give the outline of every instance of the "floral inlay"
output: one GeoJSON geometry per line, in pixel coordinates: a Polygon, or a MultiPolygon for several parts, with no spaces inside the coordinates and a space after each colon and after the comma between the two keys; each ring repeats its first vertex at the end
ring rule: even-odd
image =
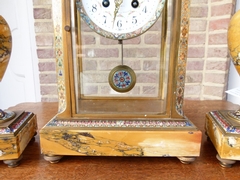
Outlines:
{"type": "Polygon", "coordinates": [[[232,125],[231,124],[219,111],[214,111],[210,112],[210,113],[221,127],[223,128],[225,132],[230,133],[236,134],[240,134],[240,128],[232,125]]]}
{"type": "Polygon", "coordinates": [[[6,127],[1,127],[0,130],[0,135],[3,134],[11,134],[17,131],[29,118],[29,117],[33,115],[33,113],[29,112],[25,112],[20,116],[13,122],[8,126],[6,127]]]}
{"type": "Polygon", "coordinates": [[[185,128],[194,127],[194,125],[190,122],[186,120],[104,120],[64,120],[54,119],[48,123],[47,126],[67,127],[74,127],[93,128],[120,128],[118,127],[125,128],[185,128]]]}

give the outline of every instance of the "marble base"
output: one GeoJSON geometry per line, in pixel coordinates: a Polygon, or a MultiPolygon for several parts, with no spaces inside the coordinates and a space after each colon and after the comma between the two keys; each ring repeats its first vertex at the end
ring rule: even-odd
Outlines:
{"type": "Polygon", "coordinates": [[[52,163],[58,162],[63,155],[84,156],[118,156],[161,157],[177,157],[182,163],[187,164],[192,162],[199,156],[201,143],[202,133],[187,119],[146,120],[81,120],[75,119],[67,120],[51,119],[40,131],[40,140],[42,153],[45,159],[46,160],[52,163]]]}
{"type": "Polygon", "coordinates": [[[205,128],[207,136],[209,137],[214,146],[218,153],[217,155],[217,159],[219,160],[221,166],[224,167],[230,167],[237,161],[235,160],[240,160],[240,121],[234,118],[232,118],[229,114],[233,112],[231,111],[224,110],[220,111],[212,111],[207,113],[206,116],[205,128]]]}
{"type": "Polygon", "coordinates": [[[14,167],[18,166],[19,163],[22,158],[22,153],[28,144],[31,140],[36,135],[37,129],[37,122],[36,115],[30,112],[26,112],[20,111],[22,112],[15,112],[16,114],[15,118],[9,121],[0,124],[0,160],[3,160],[5,164],[6,164],[10,167],[14,167]]]}

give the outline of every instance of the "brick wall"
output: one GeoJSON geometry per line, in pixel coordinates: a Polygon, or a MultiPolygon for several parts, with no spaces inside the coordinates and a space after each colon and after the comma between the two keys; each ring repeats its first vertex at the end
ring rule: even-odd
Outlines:
{"type": "Polygon", "coordinates": [[[191,9],[190,35],[189,42],[188,62],[187,67],[187,74],[186,83],[185,98],[192,99],[225,99],[225,91],[227,86],[229,63],[227,44],[227,32],[228,24],[230,20],[232,12],[234,8],[235,0],[192,0],[191,9]]]}
{"type": "Polygon", "coordinates": [[[52,17],[52,9],[51,3],[52,5],[52,0],[33,0],[34,11],[35,27],[36,39],[37,51],[37,55],[39,60],[40,82],[41,97],[41,101],[58,101],[57,88],[57,86],[55,58],[54,45],[54,37],[52,17]]]}
{"type": "MultiPolygon", "coordinates": [[[[191,13],[190,32],[188,58],[186,83],[185,92],[185,98],[192,99],[224,99],[225,95],[224,91],[226,90],[229,64],[227,45],[227,31],[228,25],[234,6],[234,0],[192,0],[191,7],[191,13]]],[[[40,81],[42,101],[56,101],[58,100],[56,80],[55,63],[55,56],[53,46],[54,37],[53,30],[51,4],[51,0],[33,0],[34,10],[35,26],[37,49],[37,53],[39,60],[40,81]]],[[[85,36],[84,40],[85,44],[94,44],[96,40],[93,36],[85,36]]],[[[130,41],[130,43],[138,44],[140,40],[137,38],[130,41]]],[[[101,38],[98,42],[109,44],[110,42],[101,38]]],[[[90,62],[94,64],[88,67],[96,68],[94,61],[90,62]]],[[[145,40],[157,39],[156,37],[148,38],[145,40]]],[[[146,36],[153,36],[153,34],[146,34],[146,36]]],[[[149,63],[145,65],[149,68],[149,63]]],[[[146,41],[145,41],[145,43],[151,43],[146,41]]],[[[103,64],[107,62],[102,61],[103,64]]]]}

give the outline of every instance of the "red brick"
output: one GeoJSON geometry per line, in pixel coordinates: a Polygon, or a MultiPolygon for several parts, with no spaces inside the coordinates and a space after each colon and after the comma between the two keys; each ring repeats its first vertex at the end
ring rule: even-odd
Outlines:
{"type": "Polygon", "coordinates": [[[82,45],[85,45],[96,44],[96,40],[95,36],[91,35],[83,35],[82,38],[82,45]]]}
{"type": "Polygon", "coordinates": [[[93,31],[85,22],[86,21],[81,20],[81,30],[85,32],[89,32],[96,33],[94,32],[93,31]]]}
{"type": "Polygon", "coordinates": [[[119,50],[116,48],[112,49],[108,48],[110,49],[92,49],[92,48],[90,49],[88,48],[84,50],[83,53],[84,53],[86,57],[91,57],[104,58],[119,57],[119,50]]]}
{"type": "Polygon", "coordinates": [[[51,22],[36,22],[34,23],[35,29],[35,33],[53,33],[54,31],[53,27],[53,23],[51,22]]]}
{"type": "MultiPolygon", "coordinates": [[[[100,39],[100,44],[105,45],[115,45],[119,44],[119,48],[121,45],[117,42],[119,41],[107,38],[101,36],[100,39]]],[[[123,45],[132,44],[140,44],[141,40],[141,37],[139,36],[134,38],[133,38],[122,41],[123,43],[123,45]]]]}
{"type": "Polygon", "coordinates": [[[55,85],[41,85],[40,87],[41,95],[57,95],[57,86],[55,85]]]}
{"type": "Polygon", "coordinates": [[[159,49],[157,48],[127,48],[125,49],[124,50],[124,56],[127,57],[143,58],[144,56],[144,58],[153,57],[159,57],[159,49]]]}
{"type": "Polygon", "coordinates": [[[110,60],[100,60],[99,63],[99,70],[110,70],[117,66],[121,64],[121,61],[119,60],[112,60],[108,59],[110,60]]]}
{"type": "Polygon", "coordinates": [[[155,73],[137,73],[137,82],[140,83],[157,83],[158,81],[158,75],[155,73]]]}
{"type": "Polygon", "coordinates": [[[216,70],[225,71],[229,69],[229,63],[226,61],[210,61],[210,60],[206,62],[206,70],[216,70]]]}
{"type": "Polygon", "coordinates": [[[152,34],[147,34],[144,36],[144,40],[145,44],[158,44],[162,41],[160,41],[161,37],[160,38],[161,34],[159,33],[156,33],[152,34]]]}
{"type": "Polygon", "coordinates": [[[51,14],[52,15],[51,9],[45,8],[34,8],[34,12],[33,10],[34,14],[34,18],[37,19],[51,19],[52,18],[51,14]]]}
{"type": "Polygon", "coordinates": [[[188,51],[188,58],[203,58],[204,56],[205,51],[204,47],[193,47],[189,46],[188,51]]]}
{"type": "Polygon", "coordinates": [[[203,77],[202,73],[198,73],[197,71],[197,73],[193,73],[187,72],[185,82],[188,83],[201,83],[203,78],[203,77]]]}
{"type": "Polygon", "coordinates": [[[124,63],[123,61],[124,65],[126,65],[130,67],[134,70],[141,70],[141,64],[140,60],[130,60],[124,59],[124,63]]]}
{"type": "Polygon", "coordinates": [[[195,31],[199,32],[206,31],[207,27],[207,20],[205,19],[191,19],[190,22],[190,32],[197,32],[195,31]]]}
{"type": "Polygon", "coordinates": [[[41,62],[37,65],[39,66],[39,71],[56,71],[56,63],[54,62],[41,62]]]}
{"type": "Polygon", "coordinates": [[[97,61],[95,60],[83,60],[82,66],[83,64],[83,70],[86,71],[93,70],[97,70],[97,61]]]}
{"type": "Polygon", "coordinates": [[[83,82],[86,83],[108,83],[108,78],[109,72],[102,73],[98,71],[97,72],[83,73],[83,82]]]}
{"type": "Polygon", "coordinates": [[[228,51],[227,47],[209,47],[208,50],[208,57],[216,57],[220,58],[218,57],[225,58],[228,56],[228,51]]]}
{"type": "Polygon", "coordinates": [[[199,97],[201,93],[201,85],[196,85],[186,84],[185,87],[185,93],[184,94],[188,96],[191,95],[198,96],[199,97]]]}
{"type": "MultiPolygon", "coordinates": [[[[103,37],[100,37],[100,44],[105,45],[117,45],[118,43],[118,41],[116,40],[111,39],[103,37]]],[[[119,44],[119,46],[120,46],[120,45],[119,44]]]]}
{"type": "Polygon", "coordinates": [[[225,93],[225,89],[223,87],[219,86],[212,86],[208,85],[210,86],[204,86],[204,93],[205,95],[209,95],[219,97],[223,97],[223,96],[225,93]]]}
{"type": "Polygon", "coordinates": [[[51,5],[52,4],[52,0],[31,0],[33,1],[33,5],[51,5]]]}
{"type": "Polygon", "coordinates": [[[159,61],[149,60],[147,60],[143,62],[143,69],[144,71],[155,70],[159,69],[159,61]]]}
{"type": "Polygon", "coordinates": [[[204,34],[190,34],[189,37],[189,45],[204,45],[206,42],[206,33],[204,34]]]}
{"type": "Polygon", "coordinates": [[[195,60],[193,61],[188,61],[187,64],[187,70],[199,70],[197,71],[202,70],[203,70],[204,65],[204,61],[200,60],[195,60]]]}
{"type": "Polygon", "coordinates": [[[52,74],[42,74],[38,75],[40,76],[40,83],[43,84],[53,84],[57,82],[57,78],[55,73],[50,73],[52,74]]]}
{"type": "Polygon", "coordinates": [[[227,44],[227,33],[219,33],[217,34],[209,34],[209,43],[208,41],[209,45],[214,45],[227,44]]]}
{"type": "Polygon", "coordinates": [[[37,35],[36,38],[36,45],[39,46],[45,47],[46,46],[53,46],[54,44],[54,39],[53,41],[54,35],[49,35],[45,34],[47,35],[40,34],[42,35],[37,35]]]}
{"type": "Polygon", "coordinates": [[[51,58],[55,58],[55,49],[37,49],[37,52],[38,58],[43,59],[51,58]]]}
{"type": "Polygon", "coordinates": [[[59,100],[57,95],[52,95],[50,96],[42,96],[41,101],[42,102],[58,102],[59,100]]]}
{"type": "Polygon", "coordinates": [[[190,14],[191,19],[192,17],[197,18],[207,17],[208,15],[208,6],[195,6],[191,7],[190,14]]]}
{"type": "Polygon", "coordinates": [[[231,3],[229,3],[227,4],[213,5],[211,9],[211,16],[218,16],[229,15],[229,18],[232,12],[233,6],[233,4],[231,3]]]}
{"type": "Polygon", "coordinates": [[[210,31],[223,30],[227,30],[229,25],[230,19],[231,18],[226,18],[228,19],[222,19],[210,20],[209,25],[209,29],[210,31]]]}
{"type": "Polygon", "coordinates": [[[227,79],[226,74],[214,73],[205,73],[205,82],[212,83],[220,84],[224,84],[225,83],[227,79]]]}
{"type": "Polygon", "coordinates": [[[151,31],[160,31],[162,26],[162,22],[160,17],[159,20],[149,29],[149,33],[151,31]]]}
{"type": "Polygon", "coordinates": [[[141,36],[137,36],[139,37],[135,37],[127,40],[122,41],[125,43],[123,44],[140,44],[141,42],[141,36]]]}

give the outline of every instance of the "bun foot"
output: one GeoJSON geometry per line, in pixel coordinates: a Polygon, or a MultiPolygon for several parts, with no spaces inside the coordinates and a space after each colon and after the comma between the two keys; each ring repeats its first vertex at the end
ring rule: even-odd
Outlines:
{"type": "Polygon", "coordinates": [[[20,164],[20,160],[21,160],[23,156],[21,155],[18,159],[6,160],[3,161],[4,163],[8,165],[8,167],[12,168],[16,167],[20,164]]]}
{"type": "Polygon", "coordinates": [[[225,168],[229,168],[232,167],[233,164],[237,162],[234,160],[222,159],[217,153],[216,157],[219,161],[220,165],[225,168]]]}
{"type": "Polygon", "coordinates": [[[53,163],[58,163],[63,156],[55,155],[44,155],[44,159],[49,162],[55,164],[53,163]]]}
{"type": "Polygon", "coordinates": [[[186,164],[190,164],[195,161],[196,157],[177,157],[180,161],[181,163],[186,164]]]}

